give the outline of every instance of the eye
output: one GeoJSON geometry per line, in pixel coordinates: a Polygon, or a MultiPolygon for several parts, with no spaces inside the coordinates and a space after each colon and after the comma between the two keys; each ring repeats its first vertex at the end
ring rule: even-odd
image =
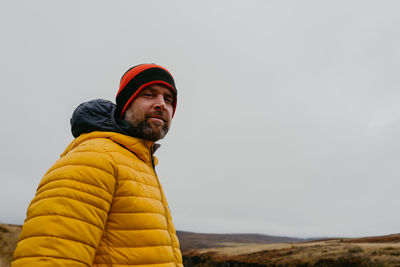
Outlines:
{"type": "Polygon", "coordinates": [[[173,103],[173,98],[171,97],[165,97],[164,100],[165,98],[165,102],[172,105],[173,103]]]}
{"type": "Polygon", "coordinates": [[[143,92],[142,96],[151,97],[154,95],[150,92],[143,92]]]}

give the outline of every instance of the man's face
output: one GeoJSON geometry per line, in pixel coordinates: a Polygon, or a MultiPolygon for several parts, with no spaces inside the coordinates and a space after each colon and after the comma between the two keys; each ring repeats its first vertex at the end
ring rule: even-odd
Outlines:
{"type": "Polygon", "coordinates": [[[170,90],[162,85],[150,85],[150,86],[142,90],[125,112],[124,119],[132,125],[138,137],[147,140],[156,141],[161,139],[168,133],[172,118],[174,97],[170,90]]]}

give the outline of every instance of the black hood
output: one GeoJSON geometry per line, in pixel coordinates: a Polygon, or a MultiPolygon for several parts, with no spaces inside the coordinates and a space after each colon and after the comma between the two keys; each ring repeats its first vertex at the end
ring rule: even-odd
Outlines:
{"type": "Polygon", "coordinates": [[[95,131],[107,131],[119,133],[135,137],[135,132],[133,128],[129,123],[122,119],[116,119],[114,113],[115,113],[116,105],[108,100],[100,99],[95,99],[81,104],[77,107],[73,113],[71,120],[70,119],[72,133],[75,138],[84,133],[87,133],[95,131]]]}

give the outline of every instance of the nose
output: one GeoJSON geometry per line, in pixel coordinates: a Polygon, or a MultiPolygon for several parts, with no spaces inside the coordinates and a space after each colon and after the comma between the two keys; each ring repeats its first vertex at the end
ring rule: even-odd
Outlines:
{"type": "Polygon", "coordinates": [[[162,95],[157,95],[157,97],[155,99],[155,107],[159,109],[165,110],[166,108],[166,104],[164,98],[164,96],[162,95]]]}

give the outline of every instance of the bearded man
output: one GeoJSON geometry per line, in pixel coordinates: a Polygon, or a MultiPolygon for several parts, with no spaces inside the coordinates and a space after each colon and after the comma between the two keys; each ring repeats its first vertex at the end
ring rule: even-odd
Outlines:
{"type": "Polygon", "coordinates": [[[35,196],[28,208],[27,214],[12,262],[12,266],[135,266],[182,267],[182,258],[176,233],[164,194],[154,168],[158,160],[152,155],[157,147],[156,141],[163,138],[167,133],[176,108],[177,92],[173,78],[169,71],[159,65],[151,64],[142,64],[129,69],[122,77],[116,100],[116,105],[108,101],[99,99],[83,103],[74,111],[71,121],[72,134],[76,138],[67,148],[56,163],[51,167],[40,182],[35,196]]]}

